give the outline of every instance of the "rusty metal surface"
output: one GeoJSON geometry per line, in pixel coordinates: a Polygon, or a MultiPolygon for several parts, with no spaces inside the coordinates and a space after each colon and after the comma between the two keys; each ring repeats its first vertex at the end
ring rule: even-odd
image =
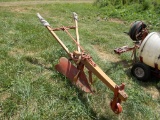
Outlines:
{"type": "Polygon", "coordinates": [[[72,66],[72,64],[67,58],[63,57],[61,57],[58,64],[55,66],[55,69],[62,74],[67,77],[70,81],[81,89],[86,92],[90,92],[91,93],[92,91],[87,79],[85,73],[83,71],[79,74],[78,75],[79,71],[73,64],[72,66]],[[77,74],[78,76],[77,80],[75,80],[75,77],[77,74]]]}
{"type": "MultiPolygon", "coordinates": [[[[123,92],[124,92],[124,89],[125,85],[123,84],[119,85],[121,86],[116,85],[114,91],[114,97],[110,104],[112,110],[117,114],[121,113],[122,111],[122,107],[120,103],[123,102],[121,101],[123,100],[118,97],[120,93],[122,94],[123,93],[125,95],[123,92]]],[[[126,97],[128,96],[123,96],[126,97]]]]}
{"type": "Polygon", "coordinates": [[[125,52],[132,51],[139,48],[141,46],[139,45],[135,45],[132,47],[124,46],[114,49],[114,51],[115,53],[120,55],[121,54],[125,52]]]}

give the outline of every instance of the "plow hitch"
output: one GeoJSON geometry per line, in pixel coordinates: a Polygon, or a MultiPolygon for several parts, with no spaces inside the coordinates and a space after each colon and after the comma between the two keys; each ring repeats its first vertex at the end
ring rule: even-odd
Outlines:
{"type": "Polygon", "coordinates": [[[88,93],[93,93],[91,86],[93,82],[92,77],[93,74],[103,82],[106,86],[110,88],[110,90],[114,92],[114,96],[110,103],[111,109],[112,109],[114,113],[118,114],[122,112],[122,108],[121,103],[122,101],[126,101],[128,96],[127,95],[124,91],[124,89],[125,85],[123,83],[119,86],[110,79],[96,63],[95,63],[90,55],[84,51],[84,49],[80,46],[78,28],[78,16],[74,11],[73,16],[75,22],[75,26],[68,27],[52,28],[51,27],[49,23],[38,13],[37,14],[37,15],[41,22],[49,31],[52,35],[66,52],[68,56],[68,58],[64,57],[59,58],[59,62],[56,66],[55,64],[55,69],[60,73],[67,77],[71,82],[83,91],[87,92],[88,93]],[[64,31],[73,41],[76,45],[77,46],[77,50],[70,52],[69,50],[59,37],[57,35],[55,32],[56,31],[64,31]],[[74,29],[76,32],[76,38],[73,37],[69,31],[70,29],[74,29]],[[88,74],[84,73],[88,71],[88,74]]]}

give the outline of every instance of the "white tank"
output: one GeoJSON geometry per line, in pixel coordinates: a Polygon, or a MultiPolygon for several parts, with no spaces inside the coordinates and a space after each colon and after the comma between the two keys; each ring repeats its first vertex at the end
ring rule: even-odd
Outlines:
{"type": "Polygon", "coordinates": [[[139,55],[140,57],[140,61],[141,61],[147,65],[149,65],[149,66],[160,70],[160,33],[156,32],[151,32],[153,33],[148,34],[146,38],[143,41],[140,47],[139,55]]]}

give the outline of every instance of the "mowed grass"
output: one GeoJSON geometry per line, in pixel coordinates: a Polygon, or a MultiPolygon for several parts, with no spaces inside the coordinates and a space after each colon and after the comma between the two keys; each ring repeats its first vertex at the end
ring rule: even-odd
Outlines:
{"type": "MultiPolygon", "coordinates": [[[[130,70],[132,62],[130,58],[131,53],[126,53],[121,56],[118,56],[113,52],[114,48],[120,47],[124,45],[132,45],[131,39],[122,32],[128,31],[130,23],[116,19],[104,19],[100,17],[101,11],[96,7],[91,4],[45,4],[41,5],[3,7],[0,8],[0,26],[1,30],[0,45],[0,106],[0,119],[21,119],[36,120],[53,119],[57,120],[68,119],[82,120],[83,119],[90,120],[94,119],[107,120],[142,120],[140,119],[149,120],[158,120],[160,117],[160,101],[159,92],[160,94],[158,79],[154,77],[149,80],[150,82],[145,83],[137,81],[130,73],[130,70]],[[71,84],[69,80],[55,70],[54,67],[58,62],[59,58],[66,55],[64,51],[56,41],[39,21],[36,15],[37,11],[49,22],[52,27],[71,26],[75,24],[72,18],[72,12],[76,12],[79,17],[79,26],[80,42],[84,49],[90,53],[94,60],[115,83],[119,85],[123,82],[126,84],[125,90],[129,97],[127,101],[122,103],[123,108],[123,112],[119,115],[114,114],[111,110],[109,105],[110,101],[113,97],[113,92],[98,79],[94,75],[94,82],[93,87],[96,92],[93,95],[85,93],[71,84]]],[[[71,51],[75,50],[71,40],[64,32],[59,32],[57,33],[71,51]]],[[[71,29],[71,33],[73,34],[76,32],[71,29]]]]}

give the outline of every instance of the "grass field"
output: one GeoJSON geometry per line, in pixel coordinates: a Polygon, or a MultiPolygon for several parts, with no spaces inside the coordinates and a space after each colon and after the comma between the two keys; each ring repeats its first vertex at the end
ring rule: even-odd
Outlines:
{"type": "MultiPolygon", "coordinates": [[[[131,53],[125,53],[120,56],[116,55],[113,51],[115,48],[127,45],[132,46],[132,42],[128,36],[123,33],[125,31],[129,31],[130,21],[113,18],[109,18],[105,19],[101,13],[104,9],[102,10],[90,3],[66,3],[62,2],[58,3],[42,4],[30,4],[17,4],[9,3],[3,6],[1,3],[5,0],[0,0],[0,29],[1,27],[0,36],[1,34],[0,41],[0,118],[3,120],[9,120],[7,119],[16,120],[22,119],[29,120],[61,120],[65,119],[74,120],[140,120],[158,120],[160,117],[160,83],[158,78],[153,77],[146,83],[139,81],[130,74],[130,70],[132,62],[131,59],[131,53]],[[72,18],[72,12],[76,12],[79,16],[79,20],[78,22],[79,26],[80,42],[84,49],[90,53],[94,60],[115,83],[120,85],[123,81],[126,85],[125,91],[129,96],[127,101],[122,103],[123,108],[123,112],[119,115],[114,114],[111,110],[109,105],[110,101],[113,97],[113,92],[108,88],[94,75],[94,82],[93,87],[96,93],[92,95],[83,92],[71,84],[69,80],[55,70],[54,67],[58,62],[59,58],[66,55],[60,46],[41,23],[39,21],[36,15],[38,12],[49,22],[52,27],[71,26],[75,24],[72,18]]],[[[68,38],[64,32],[59,32],[57,33],[71,51],[75,48],[72,43],[70,38],[68,38]]],[[[74,30],[70,32],[74,34],[74,30]]]]}

